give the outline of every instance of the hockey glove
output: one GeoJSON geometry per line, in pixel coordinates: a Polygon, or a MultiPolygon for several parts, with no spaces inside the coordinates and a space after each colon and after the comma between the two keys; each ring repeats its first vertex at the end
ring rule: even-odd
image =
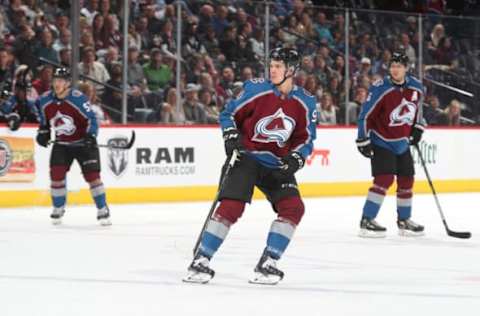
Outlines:
{"type": "Polygon", "coordinates": [[[304,166],[305,160],[301,154],[295,151],[291,152],[280,160],[281,164],[280,168],[274,171],[274,176],[278,179],[284,179],[294,175],[296,172],[304,166]]]}
{"type": "Polygon", "coordinates": [[[414,146],[418,145],[422,137],[423,131],[424,133],[424,128],[423,126],[419,124],[415,124],[412,128],[410,138],[410,144],[414,146]]]}
{"type": "Polygon", "coordinates": [[[97,147],[97,141],[95,136],[90,134],[87,134],[84,138],[84,144],[86,148],[92,149],[96,147],[97,147]]]}
{"type": "Polygon", "coordinates": [[[47,147],[51,138],[50,133],[50,128],[42,126],[41,126],[37,132],[36,140],[37,142],[40,146],[47,147]]]}
{"type": "Polygon", "coordinates": [[[21,124],[21,119],[19,114],[17,113],[11,113],[6,117],[7,121],[7,124],[9,128],[11,131],[15,131],[18,130],[21,124]]]}
{"type": "Polygon", "coordinates": [[[360,138],[356,140],[357,147],[359,151],[363,156],[367,158],[371,158],[373,155],[373,149],[369,138],[360,138]]]}
{"type": "Polygon", "coordinates": [[[233,153],[234,150],[237,150],[239,153],[245,150],[242,144],[241,140],[241,136],[237,129],[232,127],[228,128],[223,131],[223,136],[225,147],[225,151],[227,156],[230,157],[233,153]]]}

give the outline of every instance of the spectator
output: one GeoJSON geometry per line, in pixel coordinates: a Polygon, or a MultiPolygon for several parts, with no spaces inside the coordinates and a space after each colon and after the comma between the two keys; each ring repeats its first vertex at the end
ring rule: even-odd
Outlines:
{"type": "Polygon", "coordinates": [[[162,103],[161,109],[160,109],[158,121],[160,122],[169,124],[170,123],[185,124],[185,115],[184,110],[182,105],[177,110],[177,105],[176,101],[177,99],[176,92],[176,88],[169,88],[166,94],[166,102],[162,103]]]}
{"type": "Polygon", "coordinates": [[[365,102],[367,98],[368,93],[368,89],[366,87],[360,86],[356,88],[354,97],[353,101],[349,103],[346,107],[347,114],[346,123],[348,125],[356,125],[357,123],[358,117],[361,107],[365,102]]]}
{"type": "MultiPolygon", "coordinates": [[[[110,76],[104,65],[102,63],[95,61],[95,51],[93,47],[87,47],[83,50],[82,57],[82,62],[80,62],[78,66],[79,68],[79,72],[82,74],[90,77],[101,83],[104,83],[110,80],[110,76]]],[[[94,84],[97,91],[97,94],[101,95],[104,90],[104,86],[100,84],[94,84]]]]}
{"type": "Polygon", "coordinates": [[[439,42],[439,46],[438,47],[433,53],[434,60],[435,64],[444,65],[452,65],[453,62],[455,58],[455,54],[450,37],[442,37],[439,42]]]}
{"type": "Polygon", "coordinates": [[[213,18],[212,23],[214,30],[217,35],[218,36],[222,35],[226,29],[230,24],[227,19],[228,14],[228,10],[226,6],[224,5],[219,5],[216,10],[216,14],[213,18]]]}
{"type": "Polygon", "coordinates": [[[34,69],[37,63],[36,60],[37,60],[36,56],[34,52],[36,46],[35,35],[31,27],[27,24],[23,24],[20,28],[21,32],[19,36],[15,39],[13,51],[14,56],[15,56],[20,64],[24,64],[28,65],[32,69],[34,69]]]}
{"type": "Polygon", "coordinates": [[[327,21],[325,13],[321,11],[317,13],[317,18],[314,29],[320,42],[329,46],[332,47],[334,43],[334,39],[330,30],[330,27],[327,21]]]}
{"type": "Polygon", "coordinates": [[[101,39],[102,43],[103,43],[103,47],[113,46],[118,48],[122,47],[123,40],[121,35],[118,29],[118,21],[115,15],[109,15],[104,17],[104,21],[103,32],[101,39]]]}
{"type": "Polygon", "coordinates": [[[80,10],[81,16],[82,14],[85,18],[86,17],[88,24],[91,25],[94,18],[98,13],[98,7],[99,1],[97,0],[87,0],[87,5],[80,10]]]}
{"type": "Polygon", "coordinates": [[[5,83],[3,82],[9,81],[11,82],[13,78],[13,75],[15,71],[15,67],[13,57],[9,53],[6,48],[2,47],[0,47],[0,82],[5,83]]]}
{"type": "Polygon", "coordinates": [[[411,66],[415,67],[416,63],[416,54],[415,50],[410,43],[410,38],[408,34],[406,33],[402,33],[400,39],[401,43],[399,48],[404,51],[408,58],[409,58],[410,66],[411,66]]]}
{"type": "Polygon", "coordinates": [[[93,39],[95,47],[97,50],[106,48],[105,46],[103,34],[104,26],[104,17],[100,14],[97,13],[94,17],[92,23],[92,31],[93,39]]]}
{"type": "Polygon", "coordinates": [[[459,101],[455,99],[453,99],[450,103],[446,110],[447,120],[447,125],[450,126],[458,126],[460,125],[461,111],[461,105],[459,101]]]}
{"type": "Polygon", "coordinates": [[[149,62],[143,66],[143,69],[149,90],[153,92],[158,91],[165,88],[165,87],[172,79],[173,75],[170,67],[163,62],[162,53],[158,48],[154,48],[151,52],[150,62],[149,62]]]}
{"type": "Polygon", "coordinates": [[[318,124],[321,125],[334,125],[337,123],[336,118],[336,110],[334,105],[333,102],[331,94],[327,92],[325,92],[322,96],[321,101],[319,105],[317,105],[318,117],[318,124]]]}
{"type": "Polygon", "coordinates": [[[207,118],[207,123],[210,124],[217,124],[219,119],[219,114],[220,112],[214,100],[213,100],[211,91],[206,89],[202,89],[204,90],[200,90],[199,96],[199,100],[205,109],[207,118]]]}
{"type": "Polygon", "coordinates": [[[80,91],[84,93],[87,97],[90,104],[90,106],[96,117],[98,125],[103,124],[111,124],[110,120],[107,116],[103,110],[101,105],[96,95],[96,91],[92,84],[91,84],[87,82],[79,82],[78,87],[80,91]]]}
{"type": "Polygon", "coordinates": [[[35,50],[35,54],[37,58],[41,58],[40,57],[58,64],[58,54],[52,46],[53,44],[53,36],[51,31],[47,29],[42,32],[41,39],[41,43],[39,47],[35,50]]]}
{"type": "Polygon", "coordinates": [[[53,46],[52,46],[55,51],[59,54],[61,49],[66,48],[71,49],[71,31],[67,28],[65,28],[60,30],[60,36],[54,42],[53,46]]]}
{"type": "Polygon", "coordinates": [[[62,48],[59,53],[59,60],[60,64],[68,68],[72,67],[71,66],[71,49],[69,48],[62,48]]]}
{"type": "Polygon", "coordinates": [[[427,122],[428,125],[433,125],[431,126],[440,125],[448,125],[447,115],[445,113],[440,107],[440,103],[438,97],[436,96],[429,96],[427,106],[424,107],[424,117],[427,122]]]}
{"type": "Polygon", "coordinates": [[[185,115],[186,122],[189,124],[207,124],[207,115],[203,105],[198,101],[198,93],[199,89],[198,85],[192,83],[188,83],[185,92],[185,99],[183,103],[183,107],[185,115]]]}
{"type": "MultiPolygon", "coordinates": [[[[101,98],[102,102],[105,106],[105,111],[112,122],[118,123],[122,122],[122,92],[117,90],[110,87],[106,87],[104,92],[101,98]]],[[[111,77],[107,82],[110,86],[122,89],[123,85],[122,78],[122,64],[113,64],[112,67],[111,77]]],[[[133,118],[134,112],[134,107],[129,105],[127,109],[128,118],[133,118]]]]}
{"type": "Polygon", "coordinates": [[[40,95],[51,89],[52,80],[53,72],[53,66],[47,64],[40,66],[38,78],[36,79],[32,82],[32,86],[35,88],[39,95],[40,95]]]}
{"type": "Polygon", "coordinates": [[[117,48],[113,46],[109,46],[111,47],[108,47],[102,61],[102,62],[110,75],[111,73],[112,65],[115,63],[119,63],[120,61],[119,56],[119,52],[117,48]]]}

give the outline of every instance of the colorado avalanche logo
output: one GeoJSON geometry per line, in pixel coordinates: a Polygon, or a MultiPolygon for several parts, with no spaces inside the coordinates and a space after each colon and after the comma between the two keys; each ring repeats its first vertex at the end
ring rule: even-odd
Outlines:
{"type": "Polygon", "coordinates": [[[276,142],[279,147],[284,147],[295,127],[296,123],[294,119],[288,116],[284,113],[282,109],[278,109],[273,115],[267,116],[259,120],[255,126],[255,133],[252,140],[265,143],[276,142]]]}
{"type": "Polygon", "coordinates": [[[401,126],[406,124],[409,125],[413,125],[416,111],[416,104],[408,101],[404,98],[403,98],[400,104],[391,112],[390,117],[390,121],[389,126],[401,126]]]}
{"type": "MultiPolygon", "coordinates": [[[[128,161],[128,151],[124,149],[112,148],[108,148],[108,165],[111,172],[117,177],[122,176],[127,169],[128,161]]],[[[125,137],[120,136],[118,137],[112,138],[108,140],[108,145],[117,146],[126,146],[129,140],[125,137]]]]}
{"type": "Polygon", "coordinates": [[[50,124],[54,127],[57,136],[63,135],[67,135],[68,136],[74,134],[76,130],[76,127],[74,123],[74,119],[71,117],[67,115],[57,112],[55,116],[50,120],[50,124]]]}

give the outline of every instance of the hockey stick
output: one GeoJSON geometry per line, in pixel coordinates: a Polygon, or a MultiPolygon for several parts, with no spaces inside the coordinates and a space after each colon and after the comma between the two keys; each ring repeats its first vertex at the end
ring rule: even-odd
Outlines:
{"type": "MultiPolygon", "coordinates": [[[[97,144],[97,147],[102,148],[116,149],[125,150],[131,149],[136,139],[136,135],[134,130],[132,130],[131,137],[128,143],[124,145],[104,144],[97,144]]],[[[48,145],[49,144],[69,145],[74,147],[78,147],[86,145],[83,143],[72,143],[74,144],[58,141],[54,140],[56,141],[49,141],[48,145]]]]}
{"type": "Polygon", "coordinates": [[[438,198],[426,165],[425,161],[423,157],[418,144],[415,144],[414,147],[415,147],[417,151],[423,168],[433,195],[439,212],[443,223],[447,233],[449,236],[457,238],[467,239],[471,237],[471,232],[457,232],[450,230],[448,226],[443,212],[438,198]]]}
{"type": "Polygon", "coordinates": [[[212,216],[218,202],[219,197],[225,182],[228,177],[230,171],[232,167],[233,167],[238,156],[237,150],[233,151],[232,155],[229,161],[223,176],[220,182],[216,195],[209,212],[208,215],[205,220],[202,228],[193,249],[193,255],[195,256],[197,253],[201,240],[203,234],[209,221],[212,216]]]}

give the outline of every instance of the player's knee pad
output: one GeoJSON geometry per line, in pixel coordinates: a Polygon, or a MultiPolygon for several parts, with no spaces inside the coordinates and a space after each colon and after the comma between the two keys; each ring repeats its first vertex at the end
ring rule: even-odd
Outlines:
{"type": "Polygon", "coordinates": [[[245,207],[245,203],[244,201],[228,199],[223,199],[220,204],[215,213],[214,217],[219,219],[221,221],[227,221],[230,225],[235,223],[242,215],[244,211],[245,207]]]}
{"type": "Polygon", "coordinates": [[[282,199],[275,204],[275,208],[278,213],[278,217],[281,219],[286,220],[296,226],[300,223],[305,211],[304,203],[299,196],[293,196],[282,199]]]}
{"type": "Polygon", "coordinates": [[[385,195],[390,186],[393,184],[394,180],[394,175],[392,174],[385,174],[381,175],[378,175],[374,177],[374,182],[373,180],[374,185],[372,189],[370,189],[374,191],[385,195]]]}
{"type": "Polygon", "coordinates": [[[91,172],[88,172],[83,174],[85,181],[89,183],[91,187],[92,186],[96,186],[102,184],[100,177],[100,173],[95,171],[91,172]]]}
{"type": "Polygon", "coordinates": [[[60,182],[65,180],[67,171],[67,167],[65,166],[52,166],[50,169],[50,177],[52,181],[56,182],[60,182]]]}

